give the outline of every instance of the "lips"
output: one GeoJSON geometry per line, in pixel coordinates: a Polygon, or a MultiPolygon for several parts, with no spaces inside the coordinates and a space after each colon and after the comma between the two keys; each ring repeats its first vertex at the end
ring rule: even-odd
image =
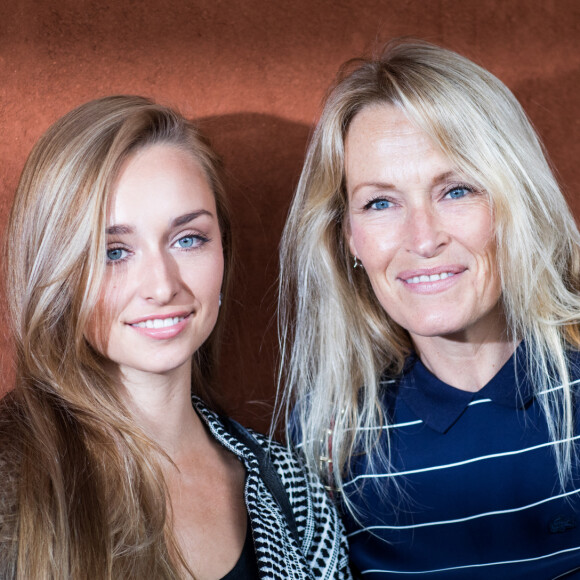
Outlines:
{"type": "Polygon", "coordinates": [[[169,327],[177,324],[181,321],[185,319],[185,316],[178,316],[174,317],[160,318],[155,318],[146,320],[136,323],[132,323],[131,326],[142,328],[156,329],[169,327]]]}
{"type": "Polygon", "coordinates": [[[434,282],[443,280],[456,274],[453,272],[442,272],[444,273],[438,274],[415,276],[411,278],[405,280],[406,283],[411,284],[417,284],[423,282],[434,282]]]}
{"type": "Polygon", "coordinates": [[[125,323],[131,326],[142,328],[161,328],[175,325],[192,314],[192,311],[182,311],[163,314],[153,314],[137,318],[125,323]]]}
{"type": "Polygon", "coordinates": [[[456,265],[444,265],[433,268],[402,271],[396,278],[403,283],[405,288],[415,293],[426,294],[438,293],[446,290],[455,284],[459,277],[468,269],[464,266],[456,265]]]}
{"type": "Polygon", "coordinates": [[[397,278],[402,281],[409,284],[413,284],[433,282],[438,282],[462,273],[467,269],[465,266],[448,264],[436,267],[402,271],[398,274],[397,278]]]}
{"type": "Polygon", "coordinates": [[[173,338],[179,335],[187,326],[193,312],[178,312],[165,315],[157,314],[139,318],[126,323],[131,328],[140,334],[146,337],[157,340],[165,340],[173,338]]]}

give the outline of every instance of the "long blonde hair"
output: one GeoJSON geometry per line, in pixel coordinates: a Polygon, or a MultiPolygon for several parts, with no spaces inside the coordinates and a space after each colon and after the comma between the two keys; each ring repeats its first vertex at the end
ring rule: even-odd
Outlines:
{"type": "Polygon", "coordinates": [[[285,386],[284,399],[287,421],[290,408],[297,403],[291,425],[297,428],[307,462],[331,486],[340,490],[352,453],[364,452],[372,459],[389,464],[388,450],[382,457],[376,448],[377,436],[389,425],[381,407],[382,379],[396,378],[413,346],[407,332],[391,320],[375,297],[366,274],[353,268],[345,237],[345,216],[348,208],[344,168],[344,142],[352,119],[365,107],[384,104],[397,107],[441,149],[463,174],[473,177],[489,194],[496,222],[497,258],[502,284],[502,299],[508,323],[510,341],[526,340],[528,354],[527,369],[538,392],[549,391],[541,400],[553,440],[564,440],[556,449],[561,481],[566,480],[571,466],[573,422],[566,348],[579,346],[580,237],[572,216],[550,168],[540,142],[520,104],[500,80],[471,61],[451,51],[424,42],[407,40],[390,43],[377,58],[353,60],[346,64],[329,96],[310,144],[301,178],[290,210],[282,241],[279,310],[282,359],[280,381],[285,386]]]}
{"type": "MultiPolygon", "coordinates": [[[[215,195],[226,265],[223,292],[227,293],[231,256],[231,235],[218,158],[193,125],[175,112],[141,97],[115,96],[92,101],[73,110],[49,128],[30,153],[18,186],[6,236],[5,282],[16,353],[16,385],[3,402],[0,424],[1,443],[16,451],[15,523],[10,564],[3,564],[17,578],[180,578],[185,566],[168,525],[165,483],[157,461],[157,450],[130,417],[105,369],[104,358],[86,342],[87,325],[96,304],[105,268],[106,206],[117,174],[123,161],[138,149],[159,143],[180,147],[198,160],[215,195]]],[[[223,310],[213,333],[194,356],[192,390],[210,400],[223,310]]]]}

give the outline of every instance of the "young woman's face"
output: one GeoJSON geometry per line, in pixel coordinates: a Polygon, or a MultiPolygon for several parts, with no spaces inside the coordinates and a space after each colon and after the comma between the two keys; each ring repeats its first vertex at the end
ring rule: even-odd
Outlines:
{"type": "Polygon", "coordinates": [[[345,170],[349,203],[348,216],[348,233],[351,252],[361,260],[378,300],[392,319],[408,331],[416,344],[420,337],[452,337],[462,340],[475,340],[504,331],[500,303],[501,286],[495,260],[494,223],[488,196],[473,182],[460,175],[447,157],[435,147],[429,137],[410,123],[402,111],[392,106],[383,105],[364,108],[352,121],[345,144],[345,170]]]}
{"type": "Polygon", "coordinates": [[[218,315],[224,263],[220,232],[214,196],[200,166],[190,154],[170,145],[154,145],[137,152],[124,163],[116,182],[107,217],[107,260],[106,273],[94,323],[97,348],[118,366],[125,376],[132,372],[166,374],[191,364],[192,355],[208,337],[214,327],[218,315]]]}

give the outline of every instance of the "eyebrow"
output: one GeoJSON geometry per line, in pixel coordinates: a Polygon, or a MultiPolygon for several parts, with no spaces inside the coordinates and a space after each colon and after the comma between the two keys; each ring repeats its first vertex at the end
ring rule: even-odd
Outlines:
{"type": "MultiPolygon", "coordinates": [[[[199,210],[178,217],[172,220],[170,226],[172,228],[178,227],[186,224],[201,216],[206,215],[213,217],[212,213],[206,210],[199,210]]],[[[128,235],[134,233],[134,228],[128,225],[120,224],[118,225],[113,225],[106,228],[106,235],[128,235]]]]}
{"type": "Polygon", "coordinates": [[[124,235],[133,233],[133,228],[129,226],[125,225],[114,225],[106,228],[106,235],[124,235]]]}
{"type": "Polygon", "coordinates": [[[444,183],[450,180],[450,178],[457,179],[461,178],[457,171],[452,170],[447,172],[446,172],[436,177],[433,181],[433,185],[437,185],[441,183],[444,183]]]}
{"type": "Polygon", "coordinates": [[[203,209],[183,215],[176,218],[171,222],[171,227],[178,227],[182,225],[186,224],[192,221],[201,216],[206,215],[213,217],[211,212],[203,209]]]}
{"type": "MultiPolygon", "coordinates": [[[[364,182],[357,185],[352,191],[351,195],[353,195],[360,189],[366,187],[372,187],[384,190],[392,190],[397,189],[395,185],[390,183],[377,181],[378,182],[364,182]]],[[[446,182],[450,180],[450,178],[455,179],[461,178],[457,171],[451,170],[436,176],[432,181],[432,186],[438,185],[446,182]]]]}
{"type": "Polygon", "coordinates": [[[356,185],[350,194],[354,196],[360,189],[367,187],[371,187],[384,190],[392,190],[396,187],[392,184],[384,182],[377,182],[374,181],[370,182],[364,182],[356,185]]]}

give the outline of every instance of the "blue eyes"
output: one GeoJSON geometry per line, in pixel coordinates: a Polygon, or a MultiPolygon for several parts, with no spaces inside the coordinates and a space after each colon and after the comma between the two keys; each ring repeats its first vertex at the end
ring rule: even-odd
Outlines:
{"type": "Polygon", "coordinates": [[[115,262],[120,260],[126,257],[126,250],[125,250],[121,248],[111,248],[113,249],[108,249],[106,253],[107,257],[107,261],[111,262],[115,262]]]}
{"type": "MultiPolygon", "coordinates": [[[[448,199],[455,200],[463,198],[474,192],[474,189],[466,185],[456,185],[447,190],[440,199],[448,199]]],[[[380,197],[369,200],[364,207],[365,210],[383,211],[390,208],[397,204],[397,198],[394,198],[394,201],[380,197]]]]}
{"type": "Polygon", "coordinates": [[[376,199],[368,201],[364,207],[364,210],[370,210],[379,211],[384,210],[389,208],[393,205],[391,201],[383,198],[376,198],[376,199]]]}
{"type": "Polygon", "coordinates": [[[390,201],[384,199],[380,199],[373,202],[369,205],[370,208],[376,210],[383,210],[388,208],[392,205],[390,201]]]}
{"type": "Polygon", "coordinates": [[[180,247],[183,248],[191,248],[199,244],[200,241],[198,236],[186,236],[181,238],[175,243],[180,247]]]}
{"type": "MultiPolygon", "coordinates": [[[[209,238],[198,234],[199,235],[189,235],[181,237],[171,244],[171,248],[186,250],[194,250],[199,248],[209,241],[209,238]]],[[[107,263],[111,264],[123,262],[130,257],[131,251],[121,247],[113,247],[106,250],[106,257],[107,263]]]]}
{"type": "Polygon", "coordinates": [[[472,190],[466,187],[460,186],[462,187],[455,187],[450,190],[445,194],[444,198],[459,199],[464,197],[469,194],[472,190]]]}

